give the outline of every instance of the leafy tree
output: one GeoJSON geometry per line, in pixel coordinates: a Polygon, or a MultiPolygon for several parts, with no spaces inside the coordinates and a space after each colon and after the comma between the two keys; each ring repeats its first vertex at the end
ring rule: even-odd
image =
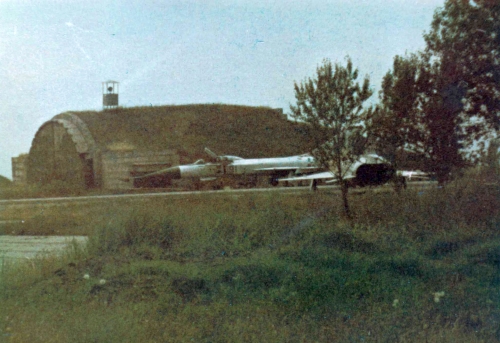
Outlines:
{"type": "Polygon", "coordinates": [[[423,156],[426,161],[426,167],[436,172],[440,184],[446,181],[453,167],[461,166],[463,162],[460,153],[462,136],[457,129],[462,122],[462,118],[459,114],[461,109],[461,94],[454,94],[453,101],[456,105],[450,106],[445,91],[448,80],[442,75],[439,61],[431,61],[430,54],[420,54],[404,58],[396,56],[394,60],[393,70],[388,72],[384,77],[380,94],[380,109],[379,114],[375,120],[377,142],[379,149],[397,168],[398,162],[396,156],[404,156],[410,151],[418,156],[423,156]]]}
{"type": "Polygon", "coordinates": [[[378,114],[374,120],[376,141],[378,150],[397,168],[398,161],[397,156],[405,155],[405,151],[421,152],[423,147],[422,142],[422,135],[417,124],[418,109],[416,105],[419,92],[418,85],[418,80],[420,68],[420,58],[416,55],[411,55],[407,57],[395,56],[393,64],[393,70],[388,71],[384,77],[382,83],[382,88],[379,95],[380,103],[378,114]]]}
{"type": "Polygon", "coordinates": [[[334,67],[329,59],[325,59],[317,69],[315,78],[309,78],[298,84],[294,84],[296,100],[296,106],[291,105],[292,116],[296,119],[310,124],[313,131],[314,147],[311,153],[319,164],[325,168],[329,168],[336,176],[340,182],[345,214],[350,218],[350,212],[348,200],[348,188],[344,180],[345,175],[350,165],[363,153],[367,140],[366,132],[372,112],[363,110],[363,103],[373,94],[369,87],[369,80],[366,76],[361,86],[356,81],[358,74],[358,70],[353,68],[352,60],[347,56],[347,66],[345,67],[337,63],[334,67]]]}
{"type": "Polygon", "coordinates": [[[423,114],[420,125],[426,128],[427,136],[424,140],[429,148],[429,153],[439,181],[444,182],[452,168],[463,165],[463,159],[460,150],[471,145],[475,141],[484,137],[494,131],[498,132],[500,125],[500,7],[499,1],[475,0],[448,0],[443,7],[435,12],[430,32],[424,36],[428,47],[422,57],[424,67],[420,84],[420,108],[423,114]]]}
{"type": "Polygon", "coordinates": [[[417,107],[420,112],[415,123],[420,133],[423,153],[428,157],[428,167],[435,172],[438,181],[441,185],[448,180],[453,169],[463,167],[464,163],[461,153],[466,136],[461,130],[461,127],[466,121],[463,115],[463,99],[465,92],[463,85],[450,78],[447,69],[451,66],[438,60],[433,60],[429,54],[422,54],[421,67],[418,82],[419,95],[417,99],[417,107]]]}
{"type": "Polygon", "coordinates": [[[432,30],[424,36],[427,44],[427,52],[440,60],[441,72],[448,82],[447,87],[448,105],[459,105],[452,102],[462,100],[452,97],[463,94],[464,112],[468,117],[482,119],[486,126],[473,123],[466,133],[473,139],[484,134],[484,129],[500,130],[500,94],[499,90],[500,84],[500,3],[496,0],[448,0],[443,8],[436,11],[432,24],[432,30]]]}
{"type": "Polygon", "coordinates": [[[427,166],[435,172],[440,183],[446,182],[453,168],[465,166],[464,151],[474,143],[498,132],[500,125],[500,6],[499,1],[477,0],[447,0],[443,8],[438,9],[435,13],[430,32],[424,35],[427,45],[425,52],[405,58],[395,56],[393,70],[388,72],[384,78],[380,97],[381,103],[380,115],[377,121],[378,141],[386,147],[389,158],[402,149],[411,149],[426,156],[429,162],[427,166]]]}

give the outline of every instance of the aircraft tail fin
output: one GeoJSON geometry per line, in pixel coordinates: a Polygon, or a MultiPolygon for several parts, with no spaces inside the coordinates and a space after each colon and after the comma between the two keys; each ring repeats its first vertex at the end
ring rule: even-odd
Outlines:
{"type": "Polygon", "coordinates": [[[205,147],[204,151],[210,156],[215,159],[217,159],[219,156],[209,149],[210,148],[205,147]]]}

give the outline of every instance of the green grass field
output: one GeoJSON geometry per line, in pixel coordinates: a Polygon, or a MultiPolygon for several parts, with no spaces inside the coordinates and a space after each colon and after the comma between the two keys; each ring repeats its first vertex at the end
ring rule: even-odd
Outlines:
{"type": "Polygon", "coordinates": [[[482,185],[469,177],[444,188],[418,192],[409,190],[400,194],[368,192],[350,197],[354,218],[351,222],[340,217],[341,203],[337,196],[322,192],[300,196],[269,194],[203,196],[174,200],[169,198],[83,207],[51,208],[39,214],[37,230],[90,234],[87,247],[74,246],[62,257],[42,258],[4,267],[0,283],[0,341],[15,342],[492,342],[500,341],[500,280],[499,187],[482,185]]]}

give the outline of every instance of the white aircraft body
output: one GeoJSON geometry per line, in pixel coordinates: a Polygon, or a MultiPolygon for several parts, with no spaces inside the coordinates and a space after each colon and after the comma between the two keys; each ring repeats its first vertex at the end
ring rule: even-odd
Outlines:
{"type": "MultiPolygon", "coordinates": [[[[343,180],[351,187],[375,186],[384,184],[391,180],[397,175],[393,166],[382,157],[376,154],[366,154],[360,156],[356,161],[343,164],[343,180]]],[[[339,178],[335,172],[331,171],[324,171],[322,172],[299,176],[290,177],[279,179],[279,182],[305,181],[307,180],[311,181],[311,187],[315,188],[318,180],[325,180],[326,183],[332,183],[339,182],[339,178]]]]}
{"type": "Polygon", "coordinates": [[[288,157],[266,158],[244,159],[236,160],[229,164],[223,166],[225,174],[232,175],[269,175],[271,184],[276,185],[280,177],[295,175],[316,171],[319,169],[311,155],[305,154],[301,155],[288,157]]]}
{"type": "Polygon", "coordinates": [[[198,160],[192,164],[181,165],[161,170],[134,178],[134,184],[139,187],[143,186],[150,187],[164,187],[170,184],[172,180],[183,179],[194,179],[204,181],[212,180],[222,176],[236,177],[266,175],[269,176],[269,180],[272,185],[277,185],[280,177],[295,175],[319,170],[312,156],[308,154],[286,157],[244,159],[238,156],[226,155],[218,156],[206,147],[205,150],[211,157],[211,161],[206,162],[202,159],[198,160]]]}
{"type": "Polygon", "coordinates": [[[398,169],[397,174],[402,177],[409,181],[428,180],[430,179],[430,175],[427,173],[423,172],[419,170],[413,171],[404,171],[406,170],[400,171],[398,169]]]}

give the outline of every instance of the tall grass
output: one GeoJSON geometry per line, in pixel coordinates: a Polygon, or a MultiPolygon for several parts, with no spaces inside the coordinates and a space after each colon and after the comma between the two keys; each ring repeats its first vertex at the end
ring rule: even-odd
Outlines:
{"type": "Polygon", "coordinates": [[[64,258],[38,259],[17,267],[6,268],[1,282],[0,335],[10,342],[185,342],[333,342],[492,342],[500,340],[500,281],[499,188],[461,181],[444,189],[427,190],[423,193],[408,191],[399,195],[369,192],[351,196],[355,218],[349,222],[336,215],[341,211],[339,199],[325,192],[295,196],[277,194],[242,196],[224,195],[126,203],[100,209],[88,224],[94,226],[87,247],[73,247],[64,258]]]}

